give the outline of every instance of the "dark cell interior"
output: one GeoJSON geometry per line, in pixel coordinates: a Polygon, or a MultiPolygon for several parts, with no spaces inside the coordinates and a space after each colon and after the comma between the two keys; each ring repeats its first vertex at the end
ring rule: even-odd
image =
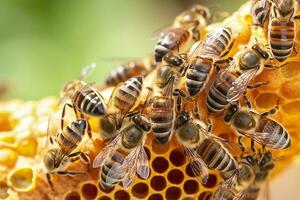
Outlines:
{"type": "Polygon", "coordinates": [[[107,189],[103,189],[100,184],[101,183],[98,183],[98,187],[101,191],[105,193],[109,193],[113,191],[115,189],[113,188],[107,189]]]}
{"type": "Polygon", "coordinates": [[[169,172],[167,177],[169,181],[170,182],[174,184],[179,184],[183,181],[184,177],[184,175],[181,171],[177,169],[174,169],[169,172]]]}
{"type": "Polygon", "coordinates": [[[151,144],[153,152],[157,154],[163,154],[167,152],[170,146],[170,143],[169,142],[163,145],[158,142],[157,140],[153,139],[151,144]]]}
{"type": "Polygon", "coordinates": [[[152,166],[154,170],[155,171],[159,173],[163,173],[164,172],[168,169],[169,165],[168,161],[163,157],[157,157],[153,160],[152,165],[152,166]]]}
{"type": "Polygon", "coordinates": [[[209,174],[209,176],[208,180],[206,184],[202,184],[207,188],[212,188],[216,185],[217,181],[217,179],[216,175],[212,174],[209,174]]]}
{"type": "Polygon", "coordinates": [[[186,194],[192,194],[197,193],[199,189],[199,185],[197,181],[193,180],[189,180],[185,182],[184,185],[184,190],[186,194]]]}
{"type": "Polygon", "coordinates": [[[185,164],[186,160],[186,158],[183,151],[181,150],[183,149],[178,148],[176,149],[174,149],[170,154],[170,161],[171,161],[173,165],[177,166],[181,166],[185,164]]]}
{"type": "Polygon", "coordinates": [[[89,200],[91,199],[95,199],[97,196],[98,190],[97,192],[97,187],[95,185],[88,183],[89,184],[84,184],[82,187],[82,194],[84,198],[89,200]]]}
{"type": "Polygon", "coordinates": [[[68,194],[65,198],[65,200],[80,200],[80,196],[79,193],[75,192],[72,192],[68,194]]]}
{"type": "Polygon", "coordinates": [[[149,196],[148,200],[163,200],[163,196],[159,194],[151,194],[153,195],[149,196]]]}
{"type": "Polygon", "coordinates": [[[169,200],[175,200],[180,199],[181,195],[181,191],[180,188],[176,187],[169,187],[166,192],[166,199],[169,200]]]}
{"type": "Polygon", "coordinates": [[[191,177],[195,177],[195,175],[191,168],[191,166],[189,163],[186,167],[186,171],[185,169],[187,175],[191,177]]]}
{"type": "Polygon", "coordinates": [[[130,195],[125,191],[124,190],[120,190],[116,192],[114,196],[114,199],[117,200],[129,200],[130,199],[130,195]]]}
{"type": "Polygon", "coordinates": [[[110,200],[112,199],[106,196],[102,196],[97,199],[98,200],[110,200]]]}
{"type": "Polygon", "coordinates": [[[143,183],[139,183],[135,185],[134,185],[132,189],[132,194],[137,197],[140,198],[144,198],[148,195],[149,189],[147,185],[148,184],[143,183]]]}
{"type": "Polygon", "coordinates": [[[153,189],[157,191],[159,191],[163,190],[166,186],[166,181],[164,177],[162,176],[154,176],[151,180],[150,184],[153,189]]]}
{"type": "Polygon", "coordinates": [[[199,195],[198,200],[210,200],[212,196],[212,193],[207,191],[208,192],[204,192],[199,195]]]}

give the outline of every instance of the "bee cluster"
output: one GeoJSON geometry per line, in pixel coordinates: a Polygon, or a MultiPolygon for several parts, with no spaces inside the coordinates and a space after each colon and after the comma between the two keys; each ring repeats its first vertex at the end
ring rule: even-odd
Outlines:
{"type": "Polygon", "coordinates": [[[47,177],[50,187],[54,186],[51,180],[51,174],[75,176],[84,173],[67,169],[67,164],[81,159],[83,163],[94,168],[100,168],[98,177],[100,186],[103,190],[110,190],[120,183],[126,189],[132,185],[137,174],[143,179],[148,179],[150,172],[148,156],[144,148],[146,140],[150,134],[163,148],[174,136],[182,148],[194,175],[202,184],[206,184],[209,178],[209,170],[220,172],[225,180],[218,185],[212,196],[213,199],[257,199],[262,184],[266,182],[268,175],[276,160],[272,155],[271,150],[285,149],[291,146],[291,138],[285,127],[270,116],[278,111],[280,103],[279,99],[273,108],[262,113],[255,110],[247,96],[247,90],[255,90],[268,84],[268,80],[261,82],[253,82],[254,78],[265,70],[278,70],[286,65],[285,60],[295,52],[295,20],[300,17],[295,16],[297,3],[293,0],[251,0],[251,14],[253,22],[252,31],[260,31],[265,33],[266,42],[253,38],[245,41],[243,47],[237,47],[237,41],[242,41],[243,34],[234,25],[216,26],[206,33],[208,25],[212,23],[213,17],[207,7],[196,5],[178,15],[172,26],[158,33],[158,41],[152,54],[143,61],[131,61],[112,71],[106,81],[106,87],[115,87],[107,99],[94,83],[87,83],[83,80],[96,66],[90,65],[83,69],[79,78],[66,84],[62,90],[60,103],[61,111],[60,130],[54,135],[49,132],[47,140],[48,151],[44,154],[44,163],[47,170],[47,177]],[[96,136],[105,144],[96,157],[92,159],[81,149],[85,132],[92,141],[96,136]],[[217,118],[227,124],[238,137],[238,146],[214,133],[214,122],[217,118]],[[96,132],[91,128],[90,119],[99,119],[99,130],[96,132]],[[76,120],[65,123],[65,116],[69,111],[74,113],[76,120]]]}

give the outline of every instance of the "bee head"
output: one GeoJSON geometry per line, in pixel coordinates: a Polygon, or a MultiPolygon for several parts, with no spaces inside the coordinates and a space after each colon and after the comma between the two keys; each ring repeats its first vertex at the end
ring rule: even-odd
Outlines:
{"type": "Polygon", "coordinates": [[[176,55],[171,51],[169,52],[163,57],[163,61],[164,63],[173,67],[174,67],[178,68],[176,67],[182,68],[182,67],[184,64],[184,60],[181,56],[177,55],[176,55]]]}
{"type": "Polygon", "coordinates": [[[175,125],[175,129],[185,124],[190,120],[190,116],[188,112],[186,112],[184,111],[180,113],[177,117],[177,119],[175,125]]]}
{"type": "Polygon", "coordinates": [[[260,168],[263,170],[269,170],[273,169],[274,165],[274,161],[273,161],[271,152],[267,151],[269,152],[264,153],[261,159],[258,164],[259,164],[260,168]]]}
{"type": "Polygon", "coordinates": [[[233,116],[238,110],[238,106],[235,104],[231,104],[233,105],[230,105],[226,111],[224,119],[225,122],[228,123],[230,122],[233,116]]]}
{"type": "Polygon", "coordinates": [[[265,51],[261,44],[257,43],[256,44],[252,46],[252,49],[257,53],[265,60],[269,59],[269,55],[267,51],[265,51]]]}
{"type": "Polygon", "coordinates": [[[48,151],[47,151],[44,156],[44,164],[47,169],[47,170],[51,171],[57,168],[55,162],[56,164],[57,153],[58,155],[58,149],[52,149],[48,151]]]}
{"type": "Polygon", "coordinates": [[[199,5],[195,5],[191,7],[191,11],[201,16],[209,22],[207,23],[211,23],[212,17],[210,12],[208,8],[204,6],[199,5]]]}
{"type": "Polygon", "coordinates": [[[276,8],[278,9],[280,13],[284,16],[290,13],[291,13],[291,12],[294,8],[294,0],[283,0],[285,1],[280,0],[280,1],[278,0],[276,1],[275,2],[276,8]]]}
{"type": "Polygon", "coordinates": [[[77,90],[82,86],[82,82],[78,80],[74,80],[70,81],[66,84],[65,85],[61,91],[60,96],[61,98],[66,97],[71,97],[74,93],[77,90]]]}
{"type": "Polygon", "coordinates": [[[148,119],[145,118],[145,117],[138,114],[139,115],[134,115],[132,118],[132,120],[136,125],[140,127],[145,131],[147,132],[151,130],[151,124],[148,119]]]}
{"type": "Polygon", "coordinates": [[[87,121],[82,119],[78,120],[74,121],[76,122],[72,122],[71,126],[78,130],[82,135],[84,134],[87,126],[87,121]]]}

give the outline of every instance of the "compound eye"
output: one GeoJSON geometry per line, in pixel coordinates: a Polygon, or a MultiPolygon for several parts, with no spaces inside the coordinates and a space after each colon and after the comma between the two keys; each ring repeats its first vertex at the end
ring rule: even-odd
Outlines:
{"type": "Polygon", "coordinates": [[[250,156],[246,156],[246,160],[251,164],[253,164],[253,158],[250,156]]]}

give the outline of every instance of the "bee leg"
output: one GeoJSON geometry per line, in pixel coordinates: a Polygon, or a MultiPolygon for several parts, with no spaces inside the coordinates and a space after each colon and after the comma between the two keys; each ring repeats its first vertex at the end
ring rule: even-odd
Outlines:
{"type": "Polygon", "coordinates": [[[234,59],[231,57],[229,57],[225,59],[221,59],[214,62],[213,65],[215,68],[217,72],[221,70],[221,69],[225,67],[220,67],[225,65],[226,66],[234,59]]]}
{"type": "Polygon", "coordinates": [[[249,89],[254,89],[260,87],[264,85],[266,85],[270,82],[268,81],[264,81],[266,82],[257,82],[253,84],[250,84],[246,87],[249,89]]]}
{"type": "Polygon", "coordinates": [[[87,122],[87,133],[90,139],[93,141],[92,133],[90,124],[91,123],[87,122]]]}
{"type": "Polygon", "coordinates": [[[238,143],[240,146],[241,152],[242,150],[242,156],[244,154],[246,149],[243,143],[242,142],[243,137],[242,136],[238,136],[238,143]]]}
{"type": "Polygon", "coordinates": [[[276,105],[271,109],[268,111],[261,114],[260,115],[264,117],[267,117],[268,115],[272,115],[276,113],[277,111],[278,113],[279,105],[279,100],[278,100],[276,105]]]}
{"type": "Polygon", "coordinates": [[[196,117],[196,118],[200,120],[200,116],[198,107],[198,103],[196,102],[193,110],[194,114],[196,117]]]}
{"type": "Polygon", "coordinates": [[[243,96],[244,100],[245,103],[249,109],[252,109],[252,105],[250,101],[249,100],[246,95],[243,96]]]}
{"type": "MultiPolygon", "coordinates": [[[[74,106],[68,103],[67,103],[65,104],[64,105],[62,110],[61,119],[61,130],[63,130],[64,126],[64,119],[66,108],[68,105],[71,109],[72,107],[75,111],[75,108],[73,107],[74,106]]],[[[76,115],[76,112],[75,113],[76,115]]]]}
{"type": "Polygon", "coordinates": [[[85,172],[75,171],[57,171],[56,173],[60,175],[66,176],[64,175],[70,176],[79,175],[77,174],[82,174],[85,172]]]}
{"type": "Polygon", "coordinates": [[[91,164],[89,156],[85,153],[84,152],[80,152],[80,157],[81,159],[87,166],[88,171],[90,171],[90,162],[91,164]]]}
{"type": "Polygon", "coordinates": [[[251,149],[254,154],[256,153],[254,141],[255,140],[251,139],[251,149]]]}
{"type": "Polygon", "coordinates": [[[51,189],[52,191],[53,189],[53,184],[51,180],[50,174],[48,173],[46,173],[46,175],[47,181],[51,189]]]}
{"type": "Polygon", "coordinates": [[[49,139],[50,143],[53,144],[57,141],[56,140],[54,137],[50,136],[49,139]]]}

